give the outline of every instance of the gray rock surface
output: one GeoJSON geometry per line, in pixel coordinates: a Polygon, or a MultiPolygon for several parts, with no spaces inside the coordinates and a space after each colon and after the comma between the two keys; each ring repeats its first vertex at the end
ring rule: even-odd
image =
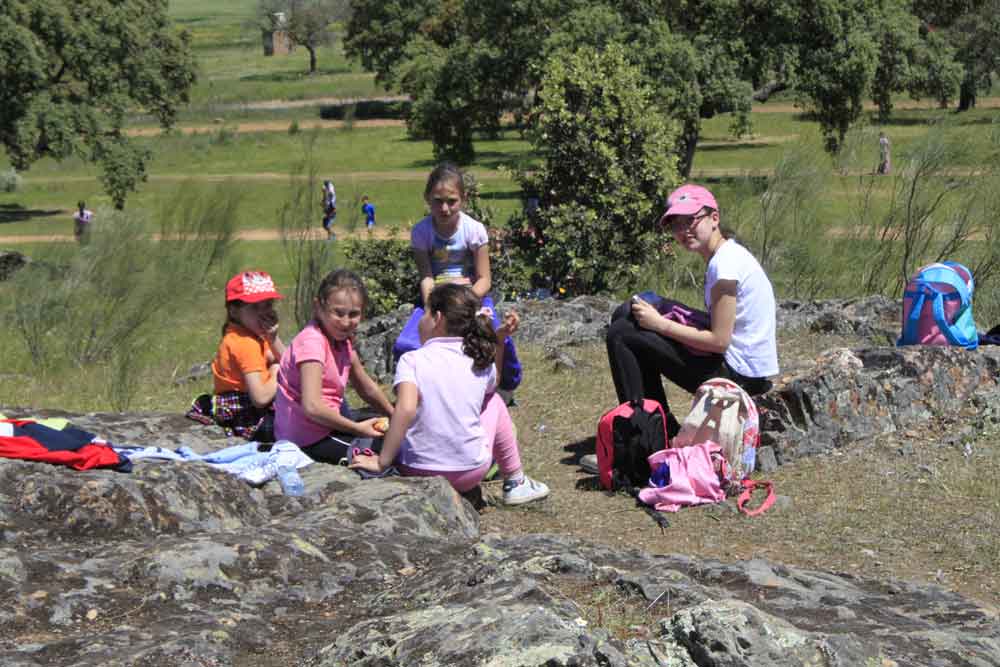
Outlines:
{"type": "Polygon", "coordinates": [[[973,351],[954,347],[912,346],[857,349],[836,348],[823,353],[809,369],[785,378],[769,393],[755,399],[761,411],[761,445],[772,447],[778,463],[782,464],[801,457],[826,452],[850,443],[897,431],[918,428],[937,415],[964,414],[974,419],[996,418],[993,407],[999,397],[1000,346],[985,346],[973,351]]]}
{"type": "MultiPolygon", "coordinates": [[[[567,300],[549,299],[499,303],[497,308],[501,313],[514,307],[522,314],[522,324],[516,338],[518,344],[532,344],[557,352],[579,345],[603,340],[611,315],[620,302],[605,296],[582,296],[567,300]]],[[[865,298],[803,302],[785,301],[779,303],[777,317],[779,329],[787,331],[805,331],[856,335],[877,344],[893,343],[899,331],[900,303],[879,295],[865,298]]],[[[411,313],[411,306],[403,306],[391,313],[362,322],[358,337],[358,350],[368,370],[382,382],[391,382],[394,370],[391,349],[411,313]]],[[[553,356],[553,360],[565,366],[573,358],[553,356]]]]}
{"type": "MultiPolygon", "coordinates": [[[[516,337],[517,344],[536,344],[548,349],[560,349],[603,339],[611,314],[618,303],[606,297],[581,296],[570,300],[545,299],[496,304],[500,314],[514,307],[522,316],[522,325],[516,337]]],[[[410,316],[413,307],[407,305],[385,315],[364,321],[359,328],[357,349],[368,371],[381,382],[391,382],[394,374],[393,344],[410,316]]]]}
{"type": "MultiPolygon", "coordinates": [[[[284,498],[274,482],[256,489],[201,463],[137,462],[133,473],[82,471],[0,458],[0,665],[175,666],[288,665],[339,667],[343,665],[642,666],[884,665],[1000,665],[1000,624],[994,612],[937,587],[803,570],[758,560],[730,563],[617,549],[555,535],[479,536],[477,514],[441,478],[362,480],[346,469],[316,464],[302,470],[307,492],[302,498],[284,498]],[[624,597],[641,619],[625,641],[586,621],[581,606],[600,594],[624,597]]],[[[73,422],[123,443],[187,445],[204,452],[226,444],[212,429],[168,415],[68,415],[73,422]]]]}
{"type": "Polygon", "coordinates": [[[856,335],[868,339],[875,344],[894,344],[900,332],[901,305],[899,301],[876,295],[862,298],[802,302],[790,300],[779,302],[777,312],[777,324],[779,329],[787,332],[806,331],[817,333],[832,333],[844,335],[856,335]]]}

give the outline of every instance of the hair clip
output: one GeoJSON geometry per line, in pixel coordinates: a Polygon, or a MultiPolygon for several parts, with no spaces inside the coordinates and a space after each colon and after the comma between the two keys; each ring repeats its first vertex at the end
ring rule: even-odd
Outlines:
{"type": "Polygon", "coordinates": [[[478,317],[485,316],[492,320],[493,318],[493,311],[490,307],[483,306],[477,310],[475,316],[478,317]]]}

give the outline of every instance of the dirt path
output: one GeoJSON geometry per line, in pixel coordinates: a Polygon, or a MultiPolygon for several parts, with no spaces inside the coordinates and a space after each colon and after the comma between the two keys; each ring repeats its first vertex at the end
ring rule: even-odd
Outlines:
{"type": "MultiPolygon", "coordinates": [[[[803,108],[791,103],[767,103],[763,104],[754,104],[751,109],[755,113],[801,113],[805,111],[803,108]]],[[[893,110],[940,110],[936,101],[928,100],[901,100],[893,104],[893,110]]],[[[976,109],[993,109],[1000,108],[1000,97],[985,97],[976,100],[976,109]]],[[[867,111],[873,111],[879,109],[874,103],[866,102],[863,107],[867,111]]],[[[941,111],[955,111],[954,107],[950,107],[941,111]]]]}
{"type": "MultiPolygon", "coordinates": [[[[31,243],[72,242],[76,239],[70,234],[33,234],[31,235],[10,235],[0,236],[0,245],[13,245],[31,243]]],[[[371,233],[366,230],[342,231],[338,229],[336,237],[337,240],[360,238],[386,239],[395,237],[406,238],[406,233],[392,228],[377,226],[371,233]]],[[[274,241],[282,239],[281,231],[274,229],[250,229],[238,231],[235,235],[235,239],[249,241],[274,241]]],[[[327,236],[325,231],[318,227],[307,232],[305,240],[325,240],[327,236]]],[[[161,238],[159,234],[155,234],[151,237],[157,240],[161,238]]]]}
{"type": "MultiPolygon", "coordinates": [[[[219,122],[210,124],[188,125],[178,125],[172,130],[187,135],[217,132],[224,128],[229,131],[234,131],[240,134],[262,132],[287,132],[292,121],[259,121],[255,122],[237,123],[219,122]]],[[[298,124],[301,131],[316,129],[337,129],[345,127],[345,121],[335,120],[310,120],[306,121],[298,120],[298,124]]],[[[352,125],[360,128],[383,127],[396,127],[405,125],[403,120],[387,119],[353,120],[352,125]]],[[[158,136],[164,131],[158,126],[129,127],[125,132],[126,135],[143,137],[158,136]]]]}
{"type": "MultiPolygon", "coordinates": [[[[215,174],[151,174],[148,180],[152,182],[173,182],[196,181],[203,182],[246,181],[263,182],[287,181],[291,179],[302,181],[308,180],[308,175],[293,176],[287,173],[275,172],[232,172],[215,174]]],[[[410,171],[402,170],[341,172],[323,173],[322,178],[332,178],[335,182],[357,180],[406,181],[424,182],[427,177],[426,171],[422,169],[410,171]]],[[[27,183],[38,184],[42,183],[89,182],[96,182],[96,176],[53,176],[31,177],[26,176],[22,179],[27,183]]],[[[504,175],[498,170],[474,168],[470,170],[479,178],[500,178],[504,175]]]]}

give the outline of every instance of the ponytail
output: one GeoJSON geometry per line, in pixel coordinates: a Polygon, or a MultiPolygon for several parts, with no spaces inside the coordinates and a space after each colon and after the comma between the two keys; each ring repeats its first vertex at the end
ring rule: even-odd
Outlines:
{"type": "Polygon", "coordinates": [[[488,309],[480,308],[480,300],[469,286],[451,283],[444,283],[435,287],[428,296],[427,308],[431,313],[440,312],[444,319],[446,332],[451,336],[462,337],[462,352],[473,359],[473,368],[478,371],[485,370],[494,362],[497,340],[492,323],[492,314],[488,309]]]}
{"type": "Polygon", "coordinates": [[[497,339],[492,323],[492,317],[488,309],[482,308],[476,314],[467,330],[463,336],[463,352],[473,359],[473,368],[480,371],[488,368],[494,361],[496,350],[497,339]]]}

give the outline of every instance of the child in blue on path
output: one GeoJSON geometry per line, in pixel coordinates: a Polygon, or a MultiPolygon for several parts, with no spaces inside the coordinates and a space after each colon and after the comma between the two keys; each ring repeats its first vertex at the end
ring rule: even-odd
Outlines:
{"type": "MultiPolygon", "coordinates": [[[[435,285],[443,283],[454,283],[468,285],[484,307],[490,309],[495,330],[500,327],[500,320],[493,311],[494,305],[489,292],[492,286],[489,253],[489,242],[485,226],[462,211],[466,196],[462,172],[455,165],[444,163],[435,168],[429,175],[424,194],[431,213],[411,229],[411,245],[420,277],[420,300],[393,347],[394,358],[398,361],[404,353],[421,347],[418,324],[425,311],[428,297],[435,285]]],[[[521,368],[512,339],[506,335],[502,342],[504,349],[503,367],[500,371],[499,388],[506,390],[514,390],[521,382],[521,368]]]]}
{"type": "Polygon", "coordinates": [[[365,195],[362,198],[362,211],[366,218],[366,226],[370,231],[374,226],[376,221],[375,218],[375,207],[369,200],[369,196],[365,195]]]}
{"type": "Polygon", "coordinates": [[[545,498],[550,492],[545,484],[524,475],[512,420],[502,399],[495,393],[497,380],[496,365],[502,362],[503,349],[497,337],[515,333],[519,320],[516,313],[509,313],[499,331],[494,330],[492,312],[480,306],[480,297],[469,286],[451,283],[436,285],[427,297],[427,308],[419,321],[420,348],[404,354],[397,365],[394,383],[397,399],[394,412],[380,454],[354,456],[350,467],[378,474],[395,465],[403,476],[444,476],[458,492],[470,491],[481,482],[495,459],[504,479],[503,502],[508,505],[518,505],[545,498]]]}

